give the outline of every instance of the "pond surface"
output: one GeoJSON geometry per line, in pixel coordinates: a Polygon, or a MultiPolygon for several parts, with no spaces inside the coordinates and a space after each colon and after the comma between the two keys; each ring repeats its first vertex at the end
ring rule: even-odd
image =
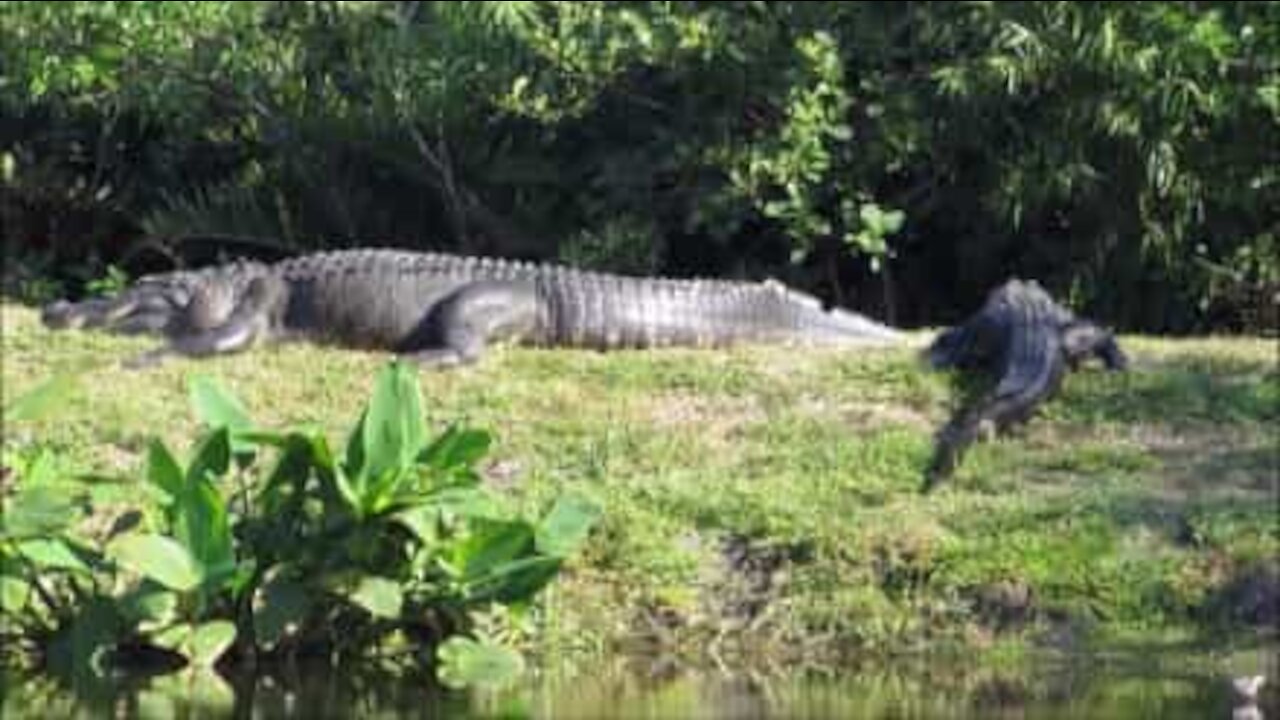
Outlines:
{"type": "Polygon", "coordinates": [[[585,668],[572,676],[534,677],[517,687],[499,692],[450,691],[425,680],[389,679],[317,668],[299,668],[287,674],[227,680],[218,675],[181,674],[123,681],[76,693],[48,678],[3,676],[3,718],[345,718],[349,717],[498,718],[753,718],[998,718],[1151,718],[1155,719],[1280,718],[1280,679],[1267,651],[1244,662],[1159,660],[1141,655],[1124,658],[1087,656],[998,669],[978,669],[926,662],[834,673],[748,673],[681,668],[669,662],[645,660],[585,668]],[[1268,677],[1256,704],[1251,707],[1237,700],[1230,683],[1232,669],[1268,677]]]}

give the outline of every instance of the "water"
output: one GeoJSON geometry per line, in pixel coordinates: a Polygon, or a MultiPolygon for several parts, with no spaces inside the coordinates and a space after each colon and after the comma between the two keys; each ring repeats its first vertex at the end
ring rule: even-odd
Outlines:
{"type": "Polygon", "coordinates": [[[225,679],[215,674],[130,678],[75,692],[49,678],[4,676],[3,718],[348,718],[352,717],[495,718],[687,718],[691,719],[842,718],[996,718],[1158,718],[1162,720],[1229,718],[1280,718],[1280,695],[1275,662],[1259,661],[1268,679],[1256,707],[1246,712],[1232,692],[1229,669],[1222,662],[1160,661],[1140,655],[1122,659],[1087,656],[999,669],[976,669],[957,663],[922,662],[828,672],[736,672],[686,668],[661,660],[616,662],[566,675],[532,677],[520,686],[499,692],[449,691],[424,678],[412,679],[303,667],[271,675],[225,679]]]}

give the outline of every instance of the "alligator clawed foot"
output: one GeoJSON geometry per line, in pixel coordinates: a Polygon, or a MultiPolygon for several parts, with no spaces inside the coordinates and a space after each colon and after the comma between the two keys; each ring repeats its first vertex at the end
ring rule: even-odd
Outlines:
{"type": "Polygon", "coordinates": [[[126,359],[121,362],[121,367],[127,370],[136,371],[156,367],[163,363],[173,352],[168,348],[157,348],[126,359]]]}
{"type": "Polygon", "coordinates": [[[449,348],[435,349],[402,354],[397,357],[413,363],[423,370],[438,371],[449,370],[468,365],[474,364],[478,358],[449,348]]]}
{"type": "Polygon", "coordinates": [[[999,431],[996,423],[990,419],[983,419],[979,424],[977,428],[977,441],[981,443],[988,443],[992,442],[997,438],[999,431]]]}

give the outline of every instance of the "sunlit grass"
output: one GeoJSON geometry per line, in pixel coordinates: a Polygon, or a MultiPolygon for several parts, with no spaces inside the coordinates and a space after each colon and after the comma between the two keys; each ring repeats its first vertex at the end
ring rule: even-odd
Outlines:
{"type": "MultiPolygon", "coordinates": [[[[1213,631],[1225,615],[1216,598],[1241,573],[1280,561],[1280,531],[1271,512],[1280,492],[1277,467],[1280,385],[1274,341],[1218,338],[1195,340],[1123,338],[1136,368],[1124,376],[1091,370],[1074,376],[1034,422],[1015,435],[977,446],[949,484],[932,496],[918,494],[934,431],[950,412],[950,379],[923,369],[915,356],[923,335],[907,348],[849,353],[761,347],[718,351],[675,350],[621,353],[497,349],[478,367],[420,374],[430,423],[437,428],[454,421],[487,427],[496,437],[486,476],[515,503],[539,507],[564,487],[583,489],[603,502],[607,515],[590,548],[554,588],[540,617],[546,647],[594,647],[638,640],[696,647],[704,640],[784,647],[907,647],[938,638],[989,645],[998,614],[1023,611],[979,601],[992,587],[1025,591],[1027,608],[1014,627],[1166,632],[1175,627],[1213,631]],[[726,542],[736,537],[742,552],[725,553],[726,542]]],[[[192,374],[209,374],[242,400],[261,426],[318,425],[337,437],[353,420],[386,356],[294,344],[204,361],[176,361],[146,372],[125,372],[117,361],[152,345],[152,340],[81,332],[49,333],[29,309],[7,304],[3,309],[3,388],[11,398],[56,373],[79,372],[79,391],[49,420],[5,427],[5,448],[15,452],[40,444],[61,452],[68,466],[87,473],[137,475],[147,438],[158,435],[176,448],[187,448],[197,429],[185,392],[192,374]]]]}

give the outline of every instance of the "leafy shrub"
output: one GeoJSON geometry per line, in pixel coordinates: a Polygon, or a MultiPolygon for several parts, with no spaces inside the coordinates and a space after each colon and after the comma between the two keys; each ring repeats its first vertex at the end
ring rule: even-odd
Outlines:
{"type": "Polygon", "coordinates": [[[1280,191],[1273,148],[1280,145],[1280,5],[1273,3],[518,3],[30,2],[0,3],[0,178],[7,190],[0,224],[15,248],[53,251],[56,279],[80,289],[65,269],[84,262],[132,264],[139,246],[188,236],[243,235],[299,249],[372,242],[631,267],[660,261],[663,274],[772,274],[909,324],[949,324],[1009,274],[1032,276],[1110,325],[1152,331],[1224,328],[1269,332],[1280,309],[1274,214],[1280,191]]]}
{"type": "Polygon", "coordinates": [[[320,432],[304,429],[277,432],[255,428],[238,402],[203,377],[191,383],[193,406],[207,428],[184,463],[159,440],[149,445],[144,483],[135,486],[141,501],[97,542],[85,537],[80,523],[92,509],[87,484],[70,493],[50,469],[48,453],[39,453],[21,467],[0,530],[0,577],[6,614],[25,643],[50,660],[69,660],[77,671],[97,672],[106,660],[128,661],[156,652],[199,668],[239,659],[321,652],[344,659],[388,655],[403,662],[441,662],[441,678],[453,684],[490,683],[522,667],[518,654],[472,627],[469,614],[496,605],[519,609],[529,605],[588,536],[601,512],[585,497],[565,495],[542,518],[531,520],[509,514],[482,486],[475,466],[492,442],[484,431],[455,427],[429,439],[416,380],[405,366],[393,362],[378,375],[371,398],[339,453],[320,432]],[[439,658],[423,653],[438,647],[439,658]]]}

